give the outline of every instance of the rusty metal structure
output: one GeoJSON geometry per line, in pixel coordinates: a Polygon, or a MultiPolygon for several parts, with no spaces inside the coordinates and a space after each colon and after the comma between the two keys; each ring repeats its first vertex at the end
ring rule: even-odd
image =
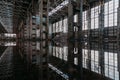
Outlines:
{"type": "Polygon", "coordinates": [[[15,0],[1,0],[0,3],[0,9],[1,7],[0,14],[0,20],[2,28],[1,31],[8,33],[16,33],[18,39],[36,39],[36,38],[40,40],[51,39],[58,40],[59,38],[63,39],[62,42],[65,39],[72,40],[78,40],[80,39],[84,41],[103,41],[99,43],[108,42],[114,42],[118,40],[119,34],[117,30],[120,30],[118,29],[119,23],[119,19],[117,19],[119,12],[119,8],[118,10],[119,4],[119,0],[98,0],[100,1],[94,0],[83,0],[82,2],[79,0],[48,0],[50,1],[42,0],[19,0],[21,1],[15,0]]]}
{"type": "MultiPolygon", "coordinates": [[[[62,62],[61,61],[67,65],[68,69],[65,69],[69,71],[69,69],[73,68],[73,64],[79,72],[76,72],[81,75],[76,77],[75,76],[75,80],[79,80],[79,79],[83,80],[83,74],[82,76],[83,68],[85,69],[84,71],[90,70],[90,71],[97,73],[97,75],[102,74],[102,76],[106,76],[106,78],[110,78],[115,79],[119,74],[119,78],[120,76],[119,71],[120,65],[115,65],[120,62],[120,58],[119,60],[120,54],[120,4],[120,0],[0,0],[0,40],[3,38],[5,33],[10,34],[17,34],[13,37],[17,39],[17,44],[18,48],[20,48],[19,52],[26,52],[25,57],[29,63],[38,64],[36,65],[40,64],[44,66],[39,66],[42,70],[40,71],[41,73],[48,72],[49,69],[47,67],[51,69],[56,69],[52,64],[52,63],[58,66],[65,66],[61,63],[58,61],[62,62]],[[114,69],[115,71],[113,76],[109,76],[110,68],[114,69]],[[27,41],[43,41],[39,43],[35,42],[24,42],[27,41]],[[53,46],[52,47],[47,45],[49,45],[49,41],[54,42],[50,44],[53,46]],[[59,62],[57,62],[51,61],[51,64],[50,61],[54,59],[59,62]],[[48,57],[52,55],[52,59],[48,57]],[[52,50],[49,53],[48,50],[52,50]],[[35,57],[40,57],[38,58],[35,57]],[[98,70],[95,69],[97,68],[98,70]],[[107,68],[108,70],[105,69],[107,68]]],[[[74,75],[71,70],[68,74],[74,75]]],[[[68,80],[68,76],[65,75],[66,77],[68,80]]],[[[50,78],[48,76],[48,74],[46,78],[50,78]]],[[[72,78],[69,80],[73,80],[72,78]]]]}

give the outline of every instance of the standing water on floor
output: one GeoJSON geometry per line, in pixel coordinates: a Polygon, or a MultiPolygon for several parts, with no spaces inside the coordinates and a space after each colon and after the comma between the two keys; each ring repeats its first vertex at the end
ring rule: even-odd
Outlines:
{"type": "Polygon", "coordinates": [[[27,41],[23,42],[0,42],[0,80],[119,80],[120,75],[119,74],[120,67],[119,63],[120,59],[120,55],[118,54],[117,47],[116,43],[105,43],[104,46],[97,43],[91,43],[89,46],[86,42],[83,46],[83,43],[82,46],[76,45],[78,44],[77,42],[73,42],[69,43],[69,42],[64,43],[60,42],[52,42],[38,41],[34,42],[30,41],[27,41]]]}

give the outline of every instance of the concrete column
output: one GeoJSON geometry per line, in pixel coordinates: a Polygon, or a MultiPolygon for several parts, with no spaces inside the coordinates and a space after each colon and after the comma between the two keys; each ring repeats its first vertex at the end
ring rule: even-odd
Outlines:
{"type": "Polygon", "coordinates": [[[69,0],[68,7],[68,40],[74,39],[74,35],[73,37],[74,32],[73,19],[74,19],[73,12],[73,7],[72,0],[69,0]]]}
{"type": "Polygon", "coordinates": [[[104,28],[104,0],[103,0],[99,3],[102,3],[100,4],[100,8],[99,21],[99,42],[100,40],[99,45],[99,64],[101,68],[101,74],[105,75],[103,74],[105,74],[104,66],[105,68],[104,63],[104,48],[103,50],[104,46],[104,40],[103,42],[104,38],[104,30],[103,32],[104,28]]]}
{"type": "Polygon", "coordinates": [[[80,7],[78,7],[80,11],[79,10],[78,21],[78,62],[79,68],[78,68],[80,72],[79,75],[81,76],[79,76],[81,80],[83,80],[83,70],[82,65],[83,67],[82,62],[83,58],[82,57],[82,19],[83,5],[83,0],[77,0],[78,6],[80,7]]]}

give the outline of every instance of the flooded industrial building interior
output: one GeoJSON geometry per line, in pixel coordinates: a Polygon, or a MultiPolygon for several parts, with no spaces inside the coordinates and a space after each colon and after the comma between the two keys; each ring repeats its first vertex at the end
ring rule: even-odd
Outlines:
{"type": "Polygon", "coordinates": [[[120,80],[120,72],[119,74],[120,68],[120,0],[0,0],[0,80],[120,80]]]}

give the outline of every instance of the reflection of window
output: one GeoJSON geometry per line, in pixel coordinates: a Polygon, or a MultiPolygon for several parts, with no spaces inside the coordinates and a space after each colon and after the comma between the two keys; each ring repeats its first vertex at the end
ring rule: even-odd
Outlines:
{"type": "Polygon", "coordinates": [[[87,63],[91,63],[91,69],[93,72],[100,73],[101,71],[99,64],[99,51],[94,50],[90,50],[89,54],[87,49],[82,49],[83,57],[83,66],[84,68],[88,68],[89,64],[87,63]],[[90,57],[87,56],[90,55],[90,57]]]}
{"type": "MultiPolygon", "coordinates": [[[[115,80],[119,80],[118,63],[117,61],[118,61],[117,57],[118,59],[117,54],[117,53],[108,52],[104,52],[104,57],[101,58],[104,59],[104,70],[105,76],[115,80]]],[[[88,68],[88,64],[89,66],[88,62],[90,62],[91,66],[91,71],[98,73],[101,73],[101,66],[103,65],[100,65],[100,61],[99,60],[101,59],[98,59],[102,57],[98,56],[102,54],[98,53],[100,52],[95,50],[90,50],[90,54],[87,49],[82,49],[83,62],[83,66],[84,68],[88,68]],[[89,57],[90,55],[90,59],[89,57]]]]}
{"type": "Polygon", "coordinates": [[[53,47],[53,56],[56,56],[55,49],[55,47],[53,47]]]}
{"type": "Polygon", "coordinates": [[[88,56],[88,50],[86,49],[82,49],[83,62],[83,67],[86,68],[87,68],[88,56]]]}
{"type": "Polygon", "coordinates": [[[59,57],[59,49],[60,48],[56,47],[56,57],[59,57]]]}
{"type": "Polygon", "coordinates": [[[117,53],[106,52],[104,53],[104,57],[105,61],[104,59],[105,69],[105,76],[110,77],[110,78],[115,80],[119,80],[119,75],[118,68],[117,63],[118,65],[117,58],[117,53]]]}
{"type": "Polygon", "coordinates": [[[99,52],[95,50],[91,50],[91,70],[95,72],[100,73],[99,58],[99,52]]]}
{"type": "Polygon", "coordinates": [[[68,53],[68,47],[63,47],[64,49],[64,54],[63,57],[64,55],[64,60],[67,61],[68,53]]]}
{"type": "Polygon", "coordinates": [[[68,55],[68,47],[53,47],[53,56],[58,57],[56,58],[62,59],[66,61],[67,61],[68,55]]]}
{"type": "Polygon", "coordinates": [[[59,51],[59,58],[62,59],[63,59],[63,57],[62,48],[60,46],[59,51]]]}
{"type": "Polygon", "coordinates": [[[78,48],[74,48],[74,54],[77,54],[78,52],[78,48]]]}
{"type": "Polygon", "coordinates": [[[77,65],[78,65],[78,58],[74,58],[74,64],[77,65]]]}

